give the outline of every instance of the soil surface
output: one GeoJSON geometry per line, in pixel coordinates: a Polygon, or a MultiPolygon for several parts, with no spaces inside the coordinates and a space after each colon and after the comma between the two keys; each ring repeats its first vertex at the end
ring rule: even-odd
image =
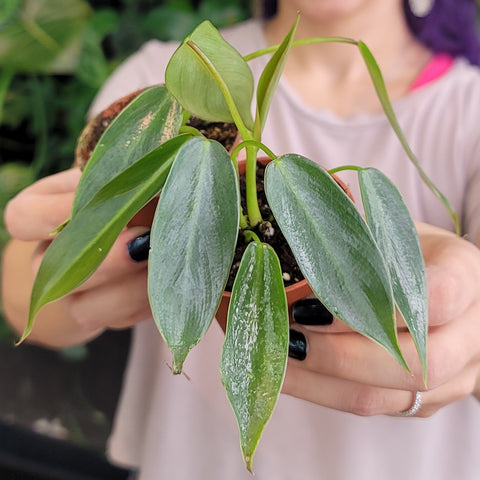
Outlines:
{"type": "MultiPolygon", "coordinates": [[[[278,255],[282,271],[285,287],[303,280],[304,276],[300,270],[292,252],[272,213],[267,201],[264,191],[264,174],[265,168],[261,163],[257,163],[257,191],[260,210],[264,221],[253,229],[261,241],[270,244],[278,255]]],[[[240,233],[237,243],[234,259],[226,287],[226,291],[231,291],[235,277],[239,267],[242,256],[248,244],[245,240],[243,235],[240,233]]],[[[245,176],[241,174],[240,181],[241,200],[244,211],[246,211],[245,198],[245,176]]]]}

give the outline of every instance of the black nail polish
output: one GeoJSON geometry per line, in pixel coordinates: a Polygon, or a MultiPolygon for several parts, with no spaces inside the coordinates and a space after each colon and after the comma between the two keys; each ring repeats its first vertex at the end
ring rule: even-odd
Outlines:
{"type": "Polygon", "coordinates": [[[307,345],[305,336],[301,332],[291,329],[290,328],[289,347],[289,357],[302,361],[306,358],[307,350],[307,345]]]}
{"type": "Polygon", "coordinates": [[[127,246],[129,254],[133,261],[140,262],[148,259],[150,245],[150,232],[145,232],[145,233],[137,237],[129,242],[127,246]]]}
{"type": "Polygon", "coordinates": [[[308,298],[297,301],[293,306],[292,313],[295,322],[302,325],[329,325],[333,323],[333,316],[319,300],[315,298],[308,298]]]}

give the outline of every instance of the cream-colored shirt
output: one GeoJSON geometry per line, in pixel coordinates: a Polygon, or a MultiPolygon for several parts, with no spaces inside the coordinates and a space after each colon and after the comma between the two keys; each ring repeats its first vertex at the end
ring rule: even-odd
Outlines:
{"type": "MultiPolygon", "coordinates": [[[[431,418],[360,417],[325,408],[282,394],[279,402],[260,442],[254,461],[255,478],[259,480],[384,480],[477,480],[480,476],[480,404],[473,398],[466,398],[444,408],[431,418]]],[[[173,376],[169,368],[170,355],[152,321],[148,319],[136,327],[122,394],[108,453],[115,462],[140,467],[140,480],[233,480],[252,479],[242,463],[235,421],[220,381],[219,360],[223,334],[215,322],[199,345],[192,350],[184,368],[186,375],[173,376]]],[[[394,102],[394,108],[408,140],[424,168],[461,216],[465,232],[472,237],[478,231],[480,198],[480,71],[458,59],[446,75],[394,102]]],[[[424,185],[407,158],[383,114],[363,114],[347,118],[309,108],[283,79],[274,98],[263,141],[277,154],[293,152],[302,154],[328,168],[348,164],[377,167],[390,177],[400,189],[415,219],[452,229],[452,224],[443,206],[424,185]]],[[[94,104],[93,111],[99,110],[120,96],[141,87],[161,83],[167,61],[176,45],[151,41],[124,63],[107,83],[94,104]]],[[[227,30],[224,35],[243,53],[248,53],[265,45],[259,20],[253,20],[227,30]]],[[[341,176],[359,197],[355,174],[342,172],[341,176]]],[[[256,79],[266,59],[260,58],[250,63],[256,79]]]]}

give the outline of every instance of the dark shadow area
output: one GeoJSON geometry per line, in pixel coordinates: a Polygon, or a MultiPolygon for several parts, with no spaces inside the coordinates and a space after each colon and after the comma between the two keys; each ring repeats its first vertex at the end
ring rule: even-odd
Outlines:
{"type": "Polygon", "coordinates": [[[104,458],[105,445],[109,435],[119,395],[130,342],[130,331],[105,332],[107,333],[80,349],[57,352],[26,344],[16,347],[9,343],[0,342],[0,446],[0,476],[1,480],[20,479],[117,479],[127,478],[127,471],[111,466],[104,458]]]}
{"type": "Polygon", "coordinates": [[[69,442],[59,440],[44,436],[14,425],[0,424],[0,479],[7,480],[19,479],[26,480],[127,480],[130,476],[130,471],[112,465],[97,451],[76,446],[69,442]]]}

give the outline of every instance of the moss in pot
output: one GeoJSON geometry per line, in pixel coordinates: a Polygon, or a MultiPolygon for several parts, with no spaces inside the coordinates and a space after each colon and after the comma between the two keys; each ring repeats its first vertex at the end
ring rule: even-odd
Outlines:
{"type": "Polygon", "coordinates": [[[161,192],[151,230],[151,249],[149,259],[149,298],[154,319],[173,356],[173,373],[180,373],[188,352],[201,340],[219,308],[240,235],[248,243],[240,263],[231,294],[220,374],[239,426],[241,450],[247,467],[251,471],[253,456],[264,427],[273,412],[284,378],[288,354],[289,317],[282,272],[276,251],[255,232],[264,220],[259,207],[256,179],[257,154],[262,150],[271,160],[265,170],[265,191],[270,209],[312,291],[332,313],[355,330],[383,346],[405,369],[409,370],[398,345],[395,322],[395,307],[400,311],[416,345],[426,382],[427,295],[423,259],[414,225],[396,187],[378,170],[348,166],[357,170],[366,220],[331,175],[312,161],[293,152],[277,156],[261,141],[270,103],[290,48],[309,42],[341,41],[356,46],[365,60],[387,117],[419,173],[456,219],[449,204],[422,171],[397,124],[377,65],[364,43],[340,38],[319,38],[293,42],[297,21],[281,44],[243,58],[208,21],[201,24],[175,51],[166,70],[166,85],[148,88],[136,96],[116,117],[101,136],[86,165],[76,193],[71,218],[61,228],[45,255],[33,287],[29,323],[21,340],[28,336],[39,308],[73,290],[96,270],[122,229],[147,204],[161,192]],[[230,152],[215,140],[207,139],[188,119],[192,116],[211,122],[234,123],[243,140],[230,152]],[[256,86],[255,118],[250,112],[255,88],[247,59],[267,52],[273,53],[256,86]],[[237,155],[244,149],[246,158],[246,208],[241,206],[237,155]]]}

